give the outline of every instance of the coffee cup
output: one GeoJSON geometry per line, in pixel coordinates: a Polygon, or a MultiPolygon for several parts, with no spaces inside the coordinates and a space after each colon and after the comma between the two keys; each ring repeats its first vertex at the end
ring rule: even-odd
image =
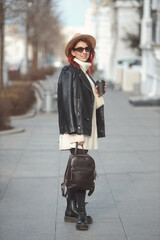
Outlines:
{"type": "Polygon", "coordinates": [[[103,95],[105,92],[105,88],[106,82],[103,80],[99,80],[97,81],[96,82],[96,86],[98,86],[97,90],[99,95],[103,95]]]}

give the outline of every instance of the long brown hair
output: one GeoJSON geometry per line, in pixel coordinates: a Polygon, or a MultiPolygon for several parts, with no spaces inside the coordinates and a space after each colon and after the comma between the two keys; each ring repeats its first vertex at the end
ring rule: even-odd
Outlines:
{"type": "MultiPolygon", "coordinates": [[[[79,65],[73,60],[74,58],[74,57],[71,53],[71,52],[75,47],[77,44],[77,43],[81,41],[86,42],[87,45],[91,47],[92,47],[92,46],[89,40],[85,39],[78,39],[78,40],[74,42],[73,46],[69,49],[68,60],[69,62],[77,68],[79,69],[79,65]]],[[[92,74],[93,72],[93,61],[95,56],[95,52],[93,48],[91,49],[93,50],[91,50],[89,58],[88,58],[87,62],[90,62],[91,64],[91,65],[87,72],[88,74],[92,74]]]]}

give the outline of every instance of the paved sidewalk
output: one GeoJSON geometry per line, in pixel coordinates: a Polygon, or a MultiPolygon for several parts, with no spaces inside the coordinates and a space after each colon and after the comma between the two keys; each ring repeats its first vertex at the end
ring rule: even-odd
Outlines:
{"type": "Polygon", "coordinates": [[[110,240],[160,240],[160,123],[160,111],[155,108],[151,109],[145,108],[136,108],[128,104],[128,96],[121,92],[115,92],[109,90],[105,96],[106,131],[107,137],[99,140],[99,151],[89,151],[96,161],[97,170],[99,177],[96,182],[96,190],[92,197],[87,197],[88,204],[87,211],[94,219],[94,223],[90,225],[88,231],[76,231],[74,223],[64,223],[63,219],[66,203],[65,198],[61,197],[60,185],[63,179],[63,175],[67,161],[68,156],[68,152],[58,150],[58,134],[57,113],[47,114],[39,114],[33,118],[21,119],[17,119],[13,121],[14,126],[24,128],[25,132],[17,134],[0,136],[0,240],[110,240]]]}

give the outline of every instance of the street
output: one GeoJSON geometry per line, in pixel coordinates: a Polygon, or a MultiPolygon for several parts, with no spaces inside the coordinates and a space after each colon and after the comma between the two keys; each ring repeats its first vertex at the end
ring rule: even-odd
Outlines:
{"type": "Polygon", "coordinates": [[[88,152],[95,158],[98,177],[95,192],[91,197],[87,197],[87,214],[92,216],[94,222],[89,226],[89,231],[77,231],[75,227],[75,223],[64,223],[64,213],[66,205],[66,199],[62,197],[61,192],[60,185],[63,180],[63,176],[69,154],[69,151],[59,151],[58,146],[58,117],[57,112],[45,114],[46,113],[40,113],[31,118],[17,119],[13,120],[13,126],[24,128],[24,132],[20,133],[0,136],[0,240],[7,240],[110,240],[160,240],[160,187],[160,108],[134,107],[128,103],[128,94],[118,91],[108,90],[105,96],[105,109],[106,137],[99,140],[99,150],[88,152]]]}

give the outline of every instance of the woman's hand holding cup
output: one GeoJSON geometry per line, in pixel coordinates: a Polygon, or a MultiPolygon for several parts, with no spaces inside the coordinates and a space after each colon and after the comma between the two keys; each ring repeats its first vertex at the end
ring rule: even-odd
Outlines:
{"type": "Polygon", "coordinates": [[[104,95],[107,89],[106,86],[106,82],[104,80],[100,80],[96,82],[96,93],[97,93],[99,97],[103,95],[103,93],[104,95]]]}

